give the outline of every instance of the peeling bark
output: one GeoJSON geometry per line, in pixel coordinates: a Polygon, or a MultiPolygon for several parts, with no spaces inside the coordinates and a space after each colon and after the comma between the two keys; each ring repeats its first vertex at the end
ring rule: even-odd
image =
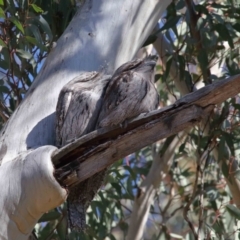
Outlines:
{"type": "Polygon", "coordinates": [[[0,203],[1,214],[0,219],[0,224],[1,228],[0,235],[0,240],[22,240],[27,239],[36,223],[43,214],[63,203],[66,199],[67,195],[67,191],[61,187],[54,177],[54,168],[51,159],[51,155],[58,148],[51,146],[45,146],[32,151],[21,154],[16,158],[1,165],[0,170],[0,174],[1,178],[0,185],[1,192],[0,203]]]}

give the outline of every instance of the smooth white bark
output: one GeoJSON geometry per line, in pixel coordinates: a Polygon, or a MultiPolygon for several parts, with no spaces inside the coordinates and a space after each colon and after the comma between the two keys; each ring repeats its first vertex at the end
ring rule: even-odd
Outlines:
{"type": "Polygon", "coordinates": [[[51,155],[57,149],[52,146],[45,146],[32,151],[20,155],[15,159],[2,164],[0,168],[0,174],[1,178],[0,185],[1,192],[0,203],[1,214],[0,215],[0,240],[23,240],[27,239],[38,220],[44,213],[66,201],[67,191],[60,186],[53,176],[54,170],[51,159],[51,155]],[[1,180],[5,178],[5,182],[1,180]]]}

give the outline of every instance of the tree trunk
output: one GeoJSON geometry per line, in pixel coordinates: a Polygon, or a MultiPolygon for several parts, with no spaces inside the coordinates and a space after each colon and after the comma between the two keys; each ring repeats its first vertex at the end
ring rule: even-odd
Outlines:
{"type": "Polygon", "coordinates": [[[55,111],[58,95],[62,87],[81,72],[94,70],[103,71],[110,74],[121,64],[133,58],[137,51],[142,45],[156,24],[163,12],[171,1],[167,0],[132,1],[126,0],[121,1],[103,0],[86,0],[83,5],[78,11],[66,30],[50,53],[37,77],[28,92],[24,100],[14,113],[2,131],[0,138],[0,150],[1,172],[0,184],[2,188],[0,206],[5,211],[0,217],[1,228],[6,231],[1,233],[1,239],[27,239],[38,218],[45,212],[58,205],[66,198],[66,191],[59,186],[53,177],[53,167],[51,161],[51,156],[56,147],[51,146],[38,148],[47,145],[54,145],[54,131],[55,111]],[[50,197],[47,206],[42,198],[49,186],[52,186],[51,192],[54,197],[50,197]],[[43,162],[49,167],[41,167],[43,162]],[[48,176],[46,181],[41,177],[48,176]],[[33,182],[30,178],[37,178],[33,182]]]}

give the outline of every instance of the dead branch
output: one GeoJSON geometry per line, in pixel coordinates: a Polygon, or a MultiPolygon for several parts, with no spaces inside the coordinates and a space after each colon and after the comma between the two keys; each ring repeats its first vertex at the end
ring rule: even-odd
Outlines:
{"type": "Polygon", "coordinates": [[[165,108],[143,115],[130,122],[126,128],[117,127],[115,128],[105,128],[97,130],[76,140],[55,152],[52,157],[53,164],[55,165],[55,175],[59,182],[64,186],[70,186],[80,182],[90,177],[113,163],[119,159],[159,140],[170,136],[195,125],[204,117],[209,114],[215,105],[224,101],[229,98],[234,96],[240,92],[240,75],[239,75],[215,82],[195,92],[189,94],[179,100],[174,104],[165,108]]]}

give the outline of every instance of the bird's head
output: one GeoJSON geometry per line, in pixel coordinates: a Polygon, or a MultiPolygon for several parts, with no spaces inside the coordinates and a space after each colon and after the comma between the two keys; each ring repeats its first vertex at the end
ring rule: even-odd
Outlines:
{"type": "Polygon", "coordinates": [[[151,55],[142,60],[142,63],[139,65],[138,65],[136,69],[138,69],[142,71],[150,71],[154,69],[156,65],[158,58],[158,56],[156,55],[151,55]]]}
{"type": "Polygon", "coordinates": [[[147,76],[152,75],[154,75],[154,71],[158,58],[159,57],[155,55],[151,55],[142,60],[141,64],[140,64],[133,70],[136,72],[141,73],[147,76]]]}
{"type": "Polygon", "coordinates": [[[156,55],[150,55],[144,59],[142,64],[148,66],[152,67],[153,69],[155,67],[158,59],[158,56],[156,55]]]}
{"type": "Polygon", "coordinates": [[[113,76],[114,77],[118,75],[119,74],[123,74],[121,73],[133,70],[131,71],[137,71],[146,72],[153,71],[156,65],[158,58],[158,56],[156,55],[150,55],[143,59],[135,59],[124,64],[119,67],[115,72],[113,76]]]}

